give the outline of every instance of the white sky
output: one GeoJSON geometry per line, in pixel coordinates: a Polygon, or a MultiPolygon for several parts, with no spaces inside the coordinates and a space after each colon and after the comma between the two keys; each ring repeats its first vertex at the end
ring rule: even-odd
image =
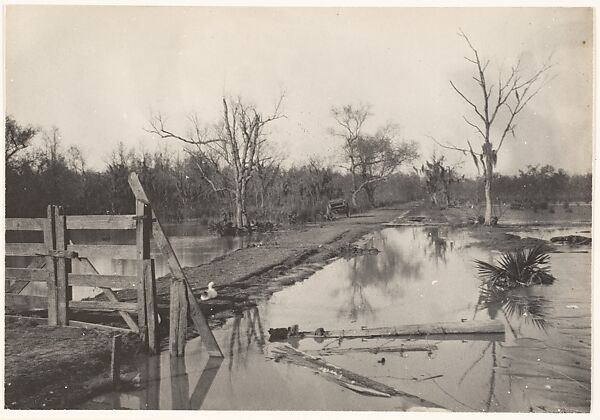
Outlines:
{"type": "MultiPolygon", "coordinates": [[[[462,27],[482,54],[507,69],[521,53],[526,70],[532,70],[553,53],[555,77],[521,116],[516,138],[507,140],[500,155],[497,169],[504,173],[513,173],[529,164],[546,163],[578,173],[592,170],[593,18],[591,8],[502,9],[432,8],[303,8],[109,7],[73,6],[8,6],[5,25],[6,111],[22,123],[59,128],[65,145],[76,144],[83,150],[90,166],[99,169],[120,140],[128,146],[152,150],[164,142],[143,131],[152,110],[164,113],[174,130],[185,132],[185,116],[196,111],[207,124],[218,120],[222,94],[242,95],[268,113],[282,88],[288,93],[283,106],[287,118],[271,125],[270,136],[291,162],[303,162],[308,155],[334,156],[340,142],[328,135],[327,128],[334,124],[329,112],[332,105],[363,102],[371,103],[374,115],[366,128],[372,129],[389,120],[400,124],[402,137],[420,142],[422,157],[428,157],[434,146],[428,135],[463,146],[466,138],[476,141],[477,137],[461,118],[471,113],[468,106],[450,89],[449,78],[472,94],[479,94],[470,78],[473,66],[462,58],[470,52],[456,31],[462,27]]],[[[455,152],[446,152],[452,162],[464,158],[463,171],[475,174],[473,162],[455,152]]]]}

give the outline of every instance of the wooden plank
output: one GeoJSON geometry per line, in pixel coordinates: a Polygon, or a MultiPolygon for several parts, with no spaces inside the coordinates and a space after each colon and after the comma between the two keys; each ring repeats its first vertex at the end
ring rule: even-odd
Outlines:
{"type": "Polygon", "coordinates": [[[37,255],[42,256],[49,256],[54,258],[71,259],[78,258],[78,253],[74,251],[66,250],[46,250],[46,251],[42,253],[38,253],[37,255]]]}
{"type": "MultiPolygon", "coordinates": [[[[68,244],[67,249],[78,253],[79,257],[84,258],[92,258],[99,254],[110,257],[113,259],[126,259],[135,260],[137,256],[136,245],[114,245],[110,244],[102,245],[68,244]]],[[[161,254],[159,251],[151,249],[150,257],[154,257],[161,254]]]]}
{"type": "Polygon", "coordinates": [[[137,201],[145,204],[150,205],[150,202],[140,181],[138,176],[135,172],[131,172],[129,176],[128,181],[130,187],[137,201]]]}
{"type": "Polygon", "coordinates": [[[34,256],[45,255],[48,249],[44,243],[5,243],[5,256],[34,256]]]}
{"type": "Polygon", "coordinates": [[[155,273],[154,260],[142,260],[144,277],[146,309],[147,327],[147,332],[148,348],[150,353],[154,354],[158,353],[159,349],[158,322],[158,314],[156,304],[156,294],[155,273]]]}
{"type": "Polygon", "coordinates": [[[423,324],[416,324],[392,327],[368,328],[356,330],[344,330],[324,331],[322,334],[316,335],[312,332],[299,332],[298,335],[309,338],[313,337],[332,338],[366,338],[385,337],[408,336],[461,334],[504,334],[505,328],[503,323],[494,319],[487,321],[446,322],[423,324]]]}
{"type": "Polygon", "coordinates": [[[331,347],[309,352],[310,353],[316,353],[320,356],[341,355],[348,353],[359,352],[363,352],[375,354],[384,353],[420,352],[421,351],[430,353],[438,349],[437,345],[429,344],[417,344],[408,343],[397,346],[362,347],[344,348],[337,348],[331,347]]]}
{"type": "MultiPolygon", "coordinates": [[[[58,306],[58,294],[56,282],[56,259],[49,256],[46,259],[46,267],[49,272],[49,276],[47,284],[47,299],[48,325],[54,326],[58,324],[57,316],[58,306]]],[[[46,250],[52,250],[56,249],[55,218],[54,216],[55,210],[54,206],[48,204],[47,209],[47,216],[44,227],[44,245],[46,250]]]]}
{"type": "MultiPolygon", "coordinates": [[[[58,306],[57,319],[58,325],[64,326],[68,325],[68,314],[69,302],[72,296],[72,290],[68,283],[68,275],[71,271],[71,260],[64,258],[56,258],[56,275],[58,295],[58,306]]],[[[56,205],[54,214],[55,220],[56,244],[56,250],[61,251],[66,250],[67,240],[67,233],[66,216],[62,212],[62,208],[56,205]]]]}
{"type": "Polygon", "coordinates": [[[111,380],[113,387],[118,388],[120,381],[120,364],[121,342],[121,335],[114,335],[112,341],[111,364],[111,380]]]}
{"type": "Polygon", "coordinates": [[[181,311],[181,305],[179,291],[179,282],[172,281],[170,285],[170,306],[169,319],[170,323],[169,330],[169,348],[171,355],[182,356],[179,352],[180,347],[181,347],[178,341],[180,336],[179,329],[179,318],[181,311]]]}
{"type": "Polygon", "coordinates": [[[30,282],[28,281],[16,281],[11,284],[10,284],[8,280],[6,280],[5,287],[6,293],[19,294],[25,289],[30,282]]]}
{"type": "Polygon", "coordinates": [[[5,275],[7,279],[12,280],[31,282],[31,281],[42,282],[47,282],[50,275],[49,271],[45,269],[21,268],[5,268],[5,275]]]}
{"type": "Polygon", "coordinates": [[[137,275],[138,283],[137,287],[138,319],[138,327],[142,334],[142,341],[148,346],[148,338],[146,305],[145,264],[143,261],[150,259],[150,237],[152,220],[151,219],[151,208],[146,204],[136,201],[136,243],[137,275]]]}
{"type": "Polygon", "coordinates": [[[186,339],[187,327],[187,320],[188,314],[189,300],[185,286],[182,282],[176,282],[177,288],[179,295],[179,300],[180,304],[179,311],[178,323],[179,323],[177,331],[178,331],[178,335],[177,344],[178,342],[177,354],[182,356],[184,355],[186,339]]]}
{"type": "Polygon", "coordinates": [[[69,306],[74,309],[82,310],[113,311],[118,311],[137,312],[137,304],[134,302],[117,302],[95,301],[72,301],[69,306]]]}
{"type": "Polygon", "coordinates": [[[43,231],[45,223],[46,218],[5,218],[5,231],[43,231]]]}
{"type": "Polygon", "coordinates": [[[382,396],[400,396],[411,400],[421,406],[439,408],[444,408],[432,402],[424,399],[418,396],[406,393],[388,385],[371,379],[327,362],[322,359],[295,349],[288,344],[279,346],[270,349],[272,356],[277,360],[283,360],[301,367],[307,367],[322,375],[326,378],[356,392],[382,396]],[[369,390],[373,390],[372,394],[369,390]]]}
{"type": "MultiPolygon", "coordinates": [[[[120,315],[131,329],[134,333],[140,333],[136,323],[133,319],[130,314],[124,311],[119,311],[120,315]]],[[[90,260],[86,258],[81,258],[79,260],[85,268],[87,270],[91,271],[92,273],[99,274],[97,270],[90,260]]],[[[110,302],[119,302],[118,298],[110,288],[102,288],[104,294],[110,302]]]]}
{"type": "MultiPolygon", "coordinates": [[[[186,288],[189,307],[189,311],[197,331],[207,349],[209,355],[215,357],[224,357],[218,344],[203,314],[184,273],[169,241],[163,230],[159,218],[153,210],[153,216],[152,233],[157,244],[162,253],[166,255],[168,264],[174,276],[174,282],[181,281],[186,288]]],[[[129,184],[137,200],[149,204],[149,201],[136,173],[132,172],[129,177],[129,184]]]]}
{"type": "Polygon", "coordinates": [[[134,215],[74,215],[72,216],[67,216],[67,222],[69,230],[133,230],[136,226],[134,215]]]}
{"type": "Polygon", "coordinates": [[[92,287],[109,288],[132,289],[137,287],[137,276],[108,275],[96,274],[76,274],[70,273],[68,276],[68,281],[70,286],[83,286],[92,287]]]}
{"type": "Polygon", "coordinates": [[[48,303],[47,297],[41,296],[26,295],[12,294],[7,293],[5,296],[5,306],[10,309],[19,311],[43,310],[47,309],[48,303]]]}

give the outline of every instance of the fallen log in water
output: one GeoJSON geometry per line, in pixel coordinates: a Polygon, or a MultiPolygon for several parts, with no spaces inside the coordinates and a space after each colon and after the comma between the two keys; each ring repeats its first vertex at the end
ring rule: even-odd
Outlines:
{"type": "Polygon", "coordinates": [[[417,324],[392,327],[367,328],[347,330],[336,330],[328,331],[320,328],[313,332],[309,332],[299,331],[296,326],[284,329],[280,328],[270,329],[270,333],[282,330],[288,330],[292,331],[288,336],[295,336],[311,338],[366,338],[408,336],[436,335],[457,334],[503,334],[505,331],[504,325],[499,321],[495,320],[487,321],[444,322],[425,324],[417,324]]]}
{"type": "Polygon", "coordinates": [[[366,352],[376,354],[386,352],[396,352],[400,353],[407,352],[414,352],[419,351],[432,352],[438,349],[437,345],[405,343],[398,346],[372,347],[333,348],[324,348],[315,352],[320,356],[335,355],[341,355],[350,352],[366,352]]]}
{"type": "Polygon", "coordinates": [[[326,378],[335,382],[344,387],[365,395],[385,397],[399,396],[407,398],[420,406],[425,407],[444,408],[436,404],[414,395],[403,392],[385,384],[373,380],[348,370],[329,363],[320,358],[298,350],[286,344],[282,344],[268,349],[276,362],[283,360],[296,365],[312,369],[326,378]]]}

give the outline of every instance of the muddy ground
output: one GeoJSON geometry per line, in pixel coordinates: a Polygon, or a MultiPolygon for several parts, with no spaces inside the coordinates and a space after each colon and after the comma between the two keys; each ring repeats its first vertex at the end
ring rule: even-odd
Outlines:
{"type": "MultiPolygon", "coordinates": [[[[382,228],[386,222],[414,223],[414,219],[420,219],[418,223],[460,225],[469,230],[482,241],[478,245],[491,249],[504,250],[540,243],[538,239],[521,239],[507,233],[510,228],[501,226],[493,228],[472,225],[469,210],[452,208],[444,210],[429,209],[419,204],[413,203],[375,210],[348,218],[339,217],[336,221],[310,225],[274,232],[251,246],[220,257],[210,263],[184,269],[196,297],[214,280],[218,298],[200,304],[213,329],[223,324],[225,320],[286,286],[306,278],[332,260],[341,256],[351,256],[360,251],[350,245],[369,233],[382,228]]],[[[29,321],[6,319],[6,408],[60,408],[69,407],[105,387],[110,357],[110,333],[72,328],[55,329],[29,321]]],[[[518,211],[509,216],[531,221],[535,224],[547,222],[590,222],[592,208],[588,206],[573,212],[537,213],[518,211]]],[[[157,280],[159,310],[162,320],[160,325],[161,345],[166,348],[168,333],[169,275],[157,280]]],[[[84,321],[125,326],[120,319],[104,314],[74,313],[72,318],[84,321]]],[[[117,291],[120,300],[135,300],[135,291],[117,291]]],[[[131,337],[127,342],[129,349],[126,353],[133,359],[138,343],[131,337]]],[[[190,321],[189,338],[195,335],[190,321]]]]}

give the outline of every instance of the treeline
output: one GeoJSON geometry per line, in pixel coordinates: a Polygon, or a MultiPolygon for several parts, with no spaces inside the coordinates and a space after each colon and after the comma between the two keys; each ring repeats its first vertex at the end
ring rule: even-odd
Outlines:
{"type": "MultiPolygon", "coordinates": [[[[200,167],[202,163],[186,154],[177,155],[167,151],[139,152],[119,144],[107,160],[104,171],[87,170],[85,158],[76,147],[63,149],[57,131],[44,135],[44,146],[30,147],[6,162],[6,217],[44,217],[47,204],[61,204],[68,214],[130,214],[135,212],[134,198],[127,183],[128,174],[133,171],[138,173],[156,209],[166,220],[198,219],[204,223],[231,218],[235,209],[230,195],[225,192],[214,192],[203,176],[211,171],[210,166],[200,167]]],[[[252,220],[282,222],[290,220],[291,216],[299,222],[317,221],[324,215],[328,200],[335,198],[351,199],[352,181],[349,175],[340,173],[316,159],[310,159],[307,163],[289,168],[283,168],[280,162],[259,167],[248,185],[247,201],[249,215],[252,220]]],[[[419,176],[396,174],[378,190],[378,204],[389,204],[422,198],[419,176]]],[[[369,207],[368,200],[366,196],[359,198],[357,210],[369,207]]]]}
{"type": "MultiPolygon", "coordinates": [[[[556,169],[550,165],[528,165],[525,170],[520,170],[518,175],[510,176],[494,174],[493,186],[494,200],[495,204],[506,204],[514,208],[545,209],[550,204],[576,202],[590,203],[592,199],[592,173],[571,175],[562,169],[556,169]]],[[[464,179],[460,182],[452,185],[452,191],[455,201],[459,203],[480,203],[484,201],[484,188],[482,179],[464,179]]]]}
{"type": "MultiPolygon", "coordinates": [[[[155,207],[165,220],[197,219],[202,223],[234,219],[235,203],[233,195],[225,190],[216,192],[207,180],[227,175],[228,168],[219,168],[220,174],[213,173],[216,167],[190,154],[179,155],[165,150],[142,152],[127,148],[121,143],[107,159],[105,170],[99,171],[87,169],[85,157],[77,147],[63,148],[57,128],[42,134],[42,146],[33,147],[29,141],[36,131],[26,127],[20,127],[7,116],[6,161],[6,217],[44,217],[47,204],[63,205],[67,214],[130,214],[135,212],[134,199],[127,182],[129,173],[134,171],[139,174],[155,207]]],[[[291,220],[310,222],[322,220],[329,199],[344,198],[350,203],[357,188],[351,173],[339,171],[315,158],[309,159],[306,163],[288,168],[283,167],[280,160],[259,161],[247,186],[246,205],[250,221],[285,222],[291,220]]],[[[493,190],[496,203],[506,203],[518,208],[544,208],[548,203],[581,201],[590,202],[592,198],[592,174],[570,175],[561,169],[538,165],[528,167],[515,176],[494,175],[493,190]]],[[[399,173],[395,172],[381,182],[371,198],[365,190],[358,194],[352,213],[376,206],[385,206],[416,200],[431,200],[431,187],[423,173],[399,173]]],[[[483,203],[483,183],[481,179],[459,178],[449,186],[450,202],[454,204],[483,203]]]]}

